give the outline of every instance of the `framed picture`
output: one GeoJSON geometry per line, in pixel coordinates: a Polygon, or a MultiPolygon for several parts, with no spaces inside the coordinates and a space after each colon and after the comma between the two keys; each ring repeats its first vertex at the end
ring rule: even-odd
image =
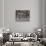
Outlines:
{"type": "Polygon", "coordinates": [[[30,10],[16,10],[16,21],[29,21],[30,19],[30,10]]]}

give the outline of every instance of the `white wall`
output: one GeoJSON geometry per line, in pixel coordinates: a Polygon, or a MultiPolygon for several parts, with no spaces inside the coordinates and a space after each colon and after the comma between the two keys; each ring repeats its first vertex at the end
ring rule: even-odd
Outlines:
{"type": "Polygon", "coordinates": [[[46,0],[45,1],[45,26],[46,24],[46,0]]]}
{"type": "Polygon", "coordinates": [[[43,27],[43,37],[46,37],[46,0],[43,0],[43,5],[42,3],[43,7],[42,5],[43,11],[42,9],[42,14],[43,18],[42,16],[43,20],[42,18],[43,22],[42,20],[43,25],[42,23],[43,27]]]}
{"type": "Polygon", "coordinates": [[[42,25],[42,11],[41,13],[42,9],[42,0],[4,0],[4,9],[5,7],[4,11],[5,9],[4,13],[4,17],[5,27],[7,27],[11,28],[11,31],[20,32],[33,32],[35,28],[36,28],[42,25]],[[30,11],[30,21],[28,22],[16,22],[15,17],[15,10],[17,9],[29,9],[30,11]]]}
{"type": "MultiPolygon", "coordinates": [[[[0,30],[3,26],[3,0],[0,0],[0,30]]],[[[1,33],[2,33],[1,29],[0,32],[1,33]]]]}

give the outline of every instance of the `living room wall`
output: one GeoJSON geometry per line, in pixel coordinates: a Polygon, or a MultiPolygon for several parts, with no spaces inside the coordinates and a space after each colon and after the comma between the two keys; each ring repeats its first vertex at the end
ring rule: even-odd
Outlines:
{"type": "MultiPolygon", "coordinates": [[[[0,29],[3,27],[3,0],[0,0],[0,29]]],[[[0,34],[2,31],[0,30],[0,34]]]]}
{"type": "Polygon", "coordinates": [[[10,31],[19,32],[32,32],[36,29],[35,28],[43,26],[42,25],[42,0],[4,0],[4,25],[6,28],[10,28],[12,30],[10,31]],[[15,19],[15,14],[16,16],[15,11],[16,10],[19,9],[19,10],[22,9],[26,9],[30,10],[30,21],[28,22],[29,21],[25,22],[17,22],[15,19]]]}
{"type": "Polygon", "coordinates": [[[42,14],[43,18],[42,16],[43,20],[42,18],[43,21],[42,24],[43,22],[42,26],[43,24],[43,37],[46,37],[46,0],[43,0],[43,4],[42,9],[43,7],[42,14]]]}

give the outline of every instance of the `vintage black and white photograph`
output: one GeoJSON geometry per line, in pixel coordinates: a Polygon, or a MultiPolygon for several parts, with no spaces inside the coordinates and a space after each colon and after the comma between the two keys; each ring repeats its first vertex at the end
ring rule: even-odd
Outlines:
{"type": "Polygon", "coordinates": [[[46,0],[0,0],[0,46],[46,46],[46,0]]]}
{"type": "Polygon", "coordinates": [[[30,10],[16,10],[16,21],[30,21],[30,10]]]}

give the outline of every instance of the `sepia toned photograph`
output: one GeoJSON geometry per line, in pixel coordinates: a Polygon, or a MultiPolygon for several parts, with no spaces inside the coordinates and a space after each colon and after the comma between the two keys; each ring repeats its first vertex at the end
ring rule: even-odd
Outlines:
{"type": "Polygon", "coordinates": [[[30,21],[30,10],[16,10],[16,21],[30,21]]]}

